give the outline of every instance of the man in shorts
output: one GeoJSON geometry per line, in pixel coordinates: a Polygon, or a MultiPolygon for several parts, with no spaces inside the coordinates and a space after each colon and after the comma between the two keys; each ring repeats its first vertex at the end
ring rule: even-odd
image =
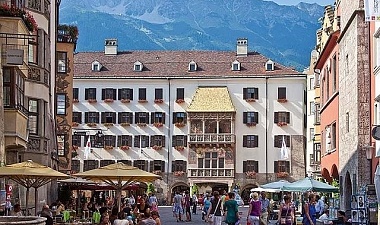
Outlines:
{"type": "Polygon", "coordinates": [[[182,195],[178,192],[176,192],[175,196],[173,198],[173,211],[175,214],[175,215],[177,222],[182,221],[181,216],[181,215],[183,212],[182,205],[183,199],[182,195]]]}

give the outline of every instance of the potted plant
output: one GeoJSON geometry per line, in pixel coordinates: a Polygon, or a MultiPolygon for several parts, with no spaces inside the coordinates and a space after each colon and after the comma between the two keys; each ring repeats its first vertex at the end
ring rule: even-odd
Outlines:
{"type": "Polygon", "coordinates": [[[154,126],[158,128],[162,127],[163,125],[163,123],[159,122],[155,123],[153,123],[154,126]]]}
{"type": "Polygon", "coordinates": [[[110,103],[114,102],[114,99],[106,98],[108,99],[104,99],[105,104],[106,103],[110,103]]]}
{"type": "Polygon", "coordinates": [[[90,103],[96,103],[98,101],[95,99],[88,99],[87,101],[90,103]]]}
{"type": "Polygon", "coordinates": [[[129,126],[130,126],[130,123],[124,122],[120,124],[120,125],[124,127],[129,126]]]}
{"type": "Polygon", "coordinates": [[[278,122],[277,125],[281,127],[282,126],[286,126],[288,124],[285,122],[278,122]]]}
{"type": "Polygon", "coordinates": [[[252,98],[248,98],[244,100],[247,102],[256,102],[256,99],[252,98]]]}
{"type": "Polygon", "coordinates": [[[73,150],[77,150],[78,148],[78,146],[76,145],[72,145],[73,150]]]}
{"type": "Polygon", "coordinates": [[[92,127],[96,127],[97,125],[97,123],[87,123],[87,126],[92,127]]]}
{"type": "Polygon", "coordinates": [[[252,122],[251,123],[247,123],[245,124],[249,127],[258,125],[257,124],[256,122],[252,122]]]}
{"type": "Polygon", "coordinates": [[[156,145],[155,145],[151,148],[157,151],[162,149],[162,146],[156,145]]]}
{"type": "Polygon", "coordinates": [[[73,99],[72,103],[73,102],[74,103],[78,103],[79,101],[79,99],[73,99]]]}
{"type": "Polygon", "coordinates": [[[77,157],[78,155],[77,151],[72,151],[71,156],[73,158],[77,157]]]}
{"type": "Polygon", "coordinates": [[[127,145],[123,145],[125,146],[121,146],[120,149],[123,150],[129,150],[129,146],[127,145]]]}
{"type": "Polygon", "coordinates": [[[289,173],[287,172],[278,172],[277,174],[277,178],[285,178],[289,176],[289,173]]]}
{"type": "Polygon", "coordinates": [[[154,103],[158,104],[163,103],[163,99],[156,99],[155,98],[154,103]]]}
{"type": "Polygon", "coordinates": [[[256,172],[254,171],[248,171],[245,173],[247,178],[252,178],[250,179],[255,178],[256,178],[256,172]]]}
{"type": "Polygon", "coordinates": [[[113,146],[104,146],[104,149],[107,150],[111,150],[115,147],[113,146]]]}
{"type": "Polygon", "coordinates": [[[140,127],[144,127],[148,124],[144,123],[138,123],[136,124],[140,127]]]}
{"type": "Polygon", "coordinates": [[[185,102],[184,99],[178,99],[177,98],[176,103],[180,104],[185,102]]]}
{"type": "Polygon", "coordinates": [[[120,101],[123,103],[128,103],[132,100],[128,99],[121,99],[120,101]]]}
{"type": "Polygon", "coordinates": [[[104,123],[103,125],[107,127],[109,127],[113,126],[113,123],[104,123]]]}
{"type": "Polygon", "coordinates": [[[153,170],[153,174],[160,175],[162,174],[162,171],[158,170],[155,170],[154,172],[153,170]]]}
{"type": "Polygon", "coordinates": [[[72,122],[72,127],[78,127],[79,125],[80,124],[76,122],[72,122]]]}
{"type": "Polygon", "coordinates": [[[149,102],[145,99],[139,99],[138,102],[141,103],[146,103],[149,102]]]}
{"type": "Polygon", "coordinates": [[[23,20],[25,25],[30,32],[33,32],[37,30],[38,26],[33,16],[28,12],[23,9],[12,6],[11,7],[6,4],[2,4],[4,5],[0,5],[0,16],[3,17],[18,17],[22,19],[23,20]]]}
{"type": "Polygon", "coordinates": [[[287,101],[287,99],[278,99],[277,101],[280,103],[286,103],[287,101]]]}
{"type": "Polygon", "coordinates": [[[185,126],[186,124],[183,122],[177,122],[176,121],[175,126],[180,128],[185,126]]]}
{"type": "Polygon", "coordinates": [[[186,148],[183,146],[175,146],[175,149],[179,151],[182,151],[186,148]]]}
{"type": "Polygon", "coordinates": [[[182,176],[186,173],[184,171],[174,171],[174,176],[182,176]]]}
{"type": "Polygon", "coordinates": [[[76,43],[78,38],[79,33],[78,31],[78,27],[73,25],[60,24],[57,29],[58,31],[58,41],[71,42],[76,43]]]}

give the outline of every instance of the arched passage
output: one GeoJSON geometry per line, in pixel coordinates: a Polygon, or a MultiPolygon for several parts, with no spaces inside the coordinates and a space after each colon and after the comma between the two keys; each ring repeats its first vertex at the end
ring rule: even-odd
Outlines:
{"type": "Polygon", "coordinates": [[[331,170],[331,175],[332,179],[339,180],[339,174],[337,166],[334,164],[333,163],[331,170]]]}
{"type": "Polygon", "coordinates": [[[328,169],[324,168],[323,167],[321,174],[324,179],[328,182],[331,183],[332,179],[328,169]]]}
{"type": "MultiPolygon", "coordinates": [[[[351,207],[351,202],[352,188],[352,184],[350,174],[347,170],[345,177],[344,184],[344,202],[345,209],[350,209],[351,207]]],[[[342,185],[341,183],[340,185],[342,185]]]]}
{"type": "Polygon", "coordinates": [[[250,191],[252,188],[257,188],[258,186],[259,185],[255,184],[249,183],[251,184],[247,184],[241,188],[241,194],[240,192],[241,197],[246,205],[249,201],[250,191]]]}

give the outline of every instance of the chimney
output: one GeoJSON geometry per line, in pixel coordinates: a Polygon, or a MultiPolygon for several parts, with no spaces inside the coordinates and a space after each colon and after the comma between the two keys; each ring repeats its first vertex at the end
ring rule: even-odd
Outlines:
{"type": "Polygon", "coordinates": [[[105,39],[105,55],[117,55],[117,39],[105,39]]]}
{"type": "Polygon", "coordinates": [[[246,38],[238,38],[237,41],[237,56],[242,56],[246,57],[248,53],[248,39],[246,38]]]}

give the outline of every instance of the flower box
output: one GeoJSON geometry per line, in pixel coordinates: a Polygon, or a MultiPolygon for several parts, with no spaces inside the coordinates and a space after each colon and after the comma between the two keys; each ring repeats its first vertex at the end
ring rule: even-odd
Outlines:
{"type": "Polygon", "coordinates": [[[106,150],[110,150],[114,149],[114,146],[104,146],[105,151],[106,150]]]}
{"type": "Polygon", "coordinates": [[[174,171],[174,176],[182,176],[186,173],[184,171],[174,171]]]}
{"type": "Polygon", "coordinates": [[[92,127],[96,127],[97,125],[97,123],[87,123],[87,126],[92,127]]]}
{"type": "Polygon", "coordinates": [[[119,124],[124,127],[129,126],[130,126],[130,123],[125,123],[127,122],[119,124]]]}
{"type": "Polygon", "coordinates": [[[163,103],[163,99],[155,99],[154,102],[155,103],[159,104],[163,103]]]}
{"type": "Polygon", "coordinates": [[[72,122],[72,127],[78,127],[79,125],[80,124],[76,122],[72,122]]]}
{"type": "Polygon", "coordinates": [[[123,150],[129,150],[129,146],[127,145],[123,145],[125,146],[120,146],[120,149],[123,150]]]}
{"type": "Polygon", "coordinates": [[[286,122],[278,122],[277,125],[281,127],[284,126],[288,125],[287,124],[286,122]]]}
{"type": "Polygon", "coordinates": [[[256,126],[258,124],[255,122],[251,122],[253,123],[247,123],[245,124],[249,127],[256,126]]]}
{"type": "Polygon", "coordinates": [[[184,103],[186,101],[183,99],[177,99],[175,102],[179,104],[184,103]]]}
{"type": "Polygon", "coordinates": [[[78,156],[78,155],[77,151],[72,151],[71,153],[71,157],[74,158],[78,156]]]}
{"type": "Polygon", "coordinates": [[[278,99],[277,101],[280,103],[286,103],[287,101],[287,99],[278,99]]]}
{"type": "Polygon", "coordinates": [[[186,148],[183,146],[175,146],[175,149],[179,151],[182,151],[186,148]]]}
{"type": "Polygon", "coordinates": [[[287,172],[278,172],[277,174],[277,178],[285,178],[289,176],[289,173],[287,172]]]}
{"type": "Polygon", "coordinates": [[[73,150],[77,150],[78,148],[78,146],[76,145],[72,145],[73,150]]]}
{"type": "Polygon", "coordinates": [[[129,99],[121,99],[120,101],[123,103],[130,103],[131,100],[129,99]]]}
{"type": "Polygon", "coordinates": [[[140,127],[144,127],[148,124],[144,123],[138,123],[136,124],[140,127]]]}
{"type": "Polygon", "coordinates": [[[1,4],[3,5],[0,5],[0,17],[17,17],[21,18],[24,22],[28,30],[32,32],[36,30],[38,26],[34,18],[31,13],[28,12],[23,9],[12,6],[11,7],[5,4],[1,4]]]}
{"type": "Polygon", "coordinates": [[[72,103],[73,102],[74,103],[78,103],[79,101],[79,99],[73,99],[72,103]]]}
{"type": "Polygon", "coordinates": [[[96,103],[98,101],[95,99],[88,99],[87,101],[90,103],[96,103]]]}
{"type": "Polygon", "coordinates": [[[181,128],[179,127],[184,127],[186,124],[182,122],[178,122],[180,123],[175,123],[175,126],[181,128]]]}
{"type": "Polygon", "coordinates": [[[248,98],[244,100],[247,102],[256,102],[256,99],[252,98],[248,98]]]}
{"type": "Polygon", "coordinates": [[[145,99],[142,99],[137,101],[140,103],[145,103],[149,102],[145,99]]]}
{"type": "Polygon", "coordinates": [[[162,127],[163,125],[163,123],[153,123],[154,126],[158,128],[162,127]]]}
{"type": "Polygon", "coordinates": [[[152,149],[157,150],[161,150],[162,148],[162,146],[154,145],[152,148],[152,149]]]}
{"type": "Polygon", "coordinates": [[[105,99],[104,102],[106,103],[110,103],[114,102],[114,99],[105,99]]]}
{"type": "Polygon", "coordinates": [[[104,126],[109,127],[113,126],[113,123],[103,123],[104,126]]]}
{"type": "Polygon", "coordinates": [[[247,178],[251,178],[252,179],[256,178],[256,172],[254,171],[248,171],[245,173],[247,178]]]}

